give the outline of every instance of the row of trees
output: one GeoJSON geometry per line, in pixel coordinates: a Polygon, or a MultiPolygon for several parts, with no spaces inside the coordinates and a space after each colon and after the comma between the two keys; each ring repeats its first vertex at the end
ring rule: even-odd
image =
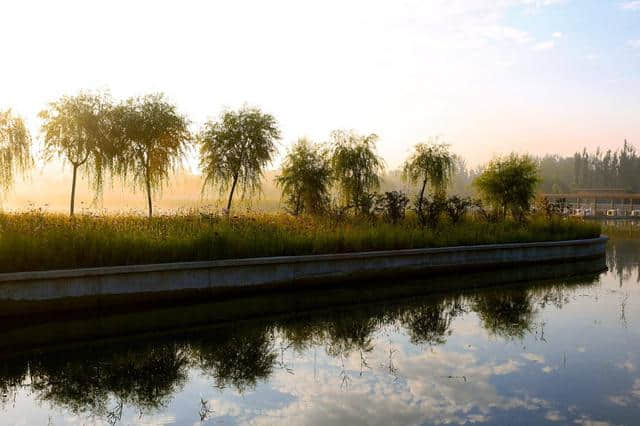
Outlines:
{"type": "Polygon", "coordinates": [[[538,159],[541,177],[543,178],[542,191],[550,193],[567,193],[579,188],[617,188],[634,192],[640,192],[640,156],[631,143],[624,141],[623,146],[617,150],[604,150],[598,149],[594,152],[588,152],[586,148],[570,157],[563,157],[555,155],[548,155],[538,159]]]}
{"type": "MultiPolygon", "coordinates": [[[[396,191],[377,194],[384,165],[382,160],[375,152],[376,135],[361,136],[352,132],[336,131],[331,134],[332,141],[328,148],[322,145],[314,145],[306,139],[301,139],[291,148],[284,161],[281,175],[277,177],[277,183],[281,186],[286,203],[293,214],[307,213],[318,213],[329,206],[331,188],[334,183],[343,209],[352,209],[359,214],[366,215],[376,208],[384,213],[393,223],[403,216],[409,200],[404,193],[396,191]]],[[[413,153],[405,162],[402,168],[401,179],[418,190],[413,206],[420,223],[434,225],[442,212],[446,211],[454,222],[458,220],[467,208],[474,205],[484,211],[478,202],[455,196],[447,200],[445,193],[459,162],[446,145],[435,140],[415,145],[413,153]]],[[[511,155],[491,161],[472,182],[491,207],[495,217],[503,219],[510,213],[515,219],[522,220],[531,207],[539,180],[537,163],[530,156],[511,155]]]]}
{"type": "MultiPolygon", "coordinates": [[[[117,177],[143,190],[147,200],[149,217],[153,215],[153,196],[166,182],[170,175],[184,160],[192,142],[196,141],[200,148],[200,165],[205,175],[205,185],[218,186],[222,192],[230,186],[229,210],[237,184],[241,185],[243,192],[258,187],[265,164],[270,162],[276,150],[275,142],[281,137],[275,118],[255,108],[246,107],[236,111],[224,111],[218,121],[210,121],[195,135],[189,131],[189,122],[161,93],[133,98],[115,104],[107,94],[80,93],[76,96],[64,96],[39,113],[44,144],[44,160],[59,158],[71,165],[72,171],[70,214],[74,214],[75,193],[78,173],[88,177],[98,197],[101,193],[106,175],[117,177]]],[[[0,186],[6,189],[10,186],[16,173],[27,171],[33,163],[31,152],[31,138],[22,119],[9,110],[0,114],[0,186]]]]}
{"type": "Polygon", "coordinates": [[[582,153],[578,153],[574,154],[574,184],[578,187],[616,187],[640,193],[640,159],[634,147],[625,140],[622,148],[617,151],[608,150],[604,153],[599,149],[594,153],[588,153],[585,148],[582,153]]]}
{"type": "MultiPolygon", "coordinates": [[[[45,146],[45,159],[60,158],[72,166],[70,212],[73,216],[77,176],[81,173],[88,177],[96,194],[100,195],[106,176],[119,178],[143,190],[147,200],[149,217],[153,215],[153,194],[161,188],[186,155],[194,142],[199,149],[199,163],[204,179],[203,189],[214,188],[222,194],[228,193],[227,212],[231,209],[235,193],[250,194],[260,187],[264,170],[276,154],[281,133],[274,117],[256,108],[223,111],[218,120],[210,120],[194,135],[189,130],[189,121],[160,94],[131,98],[116,104],[107,94],[81,93],[75,96],[63,96],[38,114],[42,121],[41,130],[45,146]]],[[[381,204],[394,221],[403,216],[408,200],[405,194],[396,192],[377,194],[385,164],[374,148],[378,139],[375,134],[361,135],[353,131],[338,130],[331,133],[329,144],[316,144],[301,138],[290,149],[283,162],[281,173],[276,179],[288,209],[293,214],[319,214],[331,206],[334,193],[340,210],[367,214],[381,204]]],[[[417,190],[414,209],[423,223],[442,209],[445,191],[460,160],[438,139],[416,145],[413,153],[402,166],[401,178],[417,190]]],[[[503,218],[509,211],[518,218],[529,208],[538,179],[536,166],[530,158],[514,156],[493,161],[473,182],[503,218]]],[[[0,185],[6,189],[11,185],[14,175],[29,169],[33,163],[30,151],[31,138],[22,119],[7,111],[0,114],[0,185]]],[[[458,199],[449,207],[458,210],[467,206],[458,199]]]]}

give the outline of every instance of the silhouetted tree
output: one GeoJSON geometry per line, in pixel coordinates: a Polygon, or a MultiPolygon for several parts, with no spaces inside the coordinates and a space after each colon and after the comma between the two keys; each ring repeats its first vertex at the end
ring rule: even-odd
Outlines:
{"type": "Polygon", "coordinates": [[[22,118],[13,114],[10,109],[5,111],[0,111],[0,187],[3,191],[7,191],[12,185],[16,173],[25,173],[33,164],[33,160],[31,154],[31,138],[29,133],[22,118]]]}
{"type": "Polygon", "coordinates": [[[448,145],[439,143],[437,139],[431,139],[429,142],[416,144],[414,148],[414,153],[409,159],[405,161],[403,168],[403,176],[404,180],[414,185],[420,184],[420,190],[418,197],[417,205],[421,205],[424,199],[426,190],[428,183],[431,187],[434,195],[443,193],[453,174],[455,169],[455,157],[449,150],[448,145]]]}
{"type": "Polygon", "coordinates": [[[147,197],[148,212],[150,218],[153,214],[152,197],[154,191],[161,189],[168,176],[184,158],[187,145],[191,138],[188,128],[188,122],[186,118],[178,113],[174,105],[166,101],[163,94],[154,94],[141,97],[131,98],[116,107],[113,116],[114,126],[112,134],[117,141],[115,172],[125,179],[132,177],[134,185],[142,187],[147,197]]]}
{"type": "Polygon", "coordinates": [[[273,156],[276,152],[276,141],[280,139],[280,131],[274,117],[256,108],[244,107],[236,111],[224,111],[217,122],[208,121],[197,137],[200,148],[200,167],[204,175],[204,186],[218,187],[221,193],[230,188],[227,207],[229,213],[237,184],[241,185],[243,197],[247,192],[252,192],[259,189],[264,167],[272,161],[273,156]]]}
{"type": "Polygon", "coordinates": [[[353,131],[336,130],[331,133],[332,149],[331,165],[334,177],[338,187],[344,207],[353,208],[360,213],[368,213],[372,201],[370,192],[379,188],[380,182],[380,175],[384,169],[384,162],[375,151],[375,146],[378,136],[374,134],[365,136],[359,135],[353,131]]]}
{"type": "Polygon", "coordinates": [[[110,97],[106,94],[94,94],[86,92],[73,96],[64,96],[57,101],[51,102],[46,110],[41,111],[39,115],[43,122],[41,129],[44,136],[45,146],[45,158],[50,159],[54,156],[62,158],[71,163],[72,167],[72,177],[70,207],[70,216],[74,215],[75,199],[77,176],[79,170],[88,175],[97,197],[101,192],[104,180],[104,172],[110,162],[111,153],[109,149],[109,115],[112,107],[110,97]]]}
{"type": "Polygon", "coordinates": [[[281,173],[276,179],[276,183],[281,189],[287,205],[292,214],[297,215],[303,212],[318,213],[325,209],[329,200],[329,186],[331,182],[331,169],[327,151],[313,145],[306,139],[302,138],[292,146],[284,160],[281,173]]]}

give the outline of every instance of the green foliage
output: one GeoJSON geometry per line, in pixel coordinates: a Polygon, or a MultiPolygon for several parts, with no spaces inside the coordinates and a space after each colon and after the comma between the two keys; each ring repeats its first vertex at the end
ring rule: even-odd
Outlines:
{"type": "Polygon", "coordinates": [[[318,254],[376,250],[435,247],[470,244],[521,242],[589,238],[600,235],[600,224],[577,220],[554,218],[534,217],[524,224],[509,220],[493,223],[482,220],[466,219],[455,225],[443,222],[435,229],[420,226],[412,215],[396,225],[376,220],[363,221],[359,218],[347,218],[340,222],[320,217],[258,214],[229,218],[195,212],[181,215],[155,217],[150,220],[139,216],[77,215],[73,220],[62,215],[46,214],[36,212],[0,214],[0,227],[2,234],[0,241],[0,272],[189,261],[268,256],[318,254]]]}
{"type": "Polygon", "coordinates": [[[71,163],[73,171],[70,206],[70,214],[74,215],[76,180],[78,171],[87,175],[96,193],[96,197],[100,196],[104,181],[104,172],[111,163],[113,152],[109,137],[110,129],[111,100],[108,94],[82,92],[75,96],[64,96],[57,101],[49,103],[48,109],[42,110],[38,115],[43,121],[41,128],[45,143],[45,158],[50,159],[54,157],[62,158],[71,163]]]}
{"type": "Polygon", "coordinates": [[[634,146],[625,140],[622,148],[616,151],[608,150],[602,152],[599,148],[594,152],[588,153],[585,147],[582,152],[575,153],[573,159],[574,186],[582,188],[621,188],[635,192],[640,192],[640,184],[638,178],[640,171],[640,157],[634,146]]]}
{"type": "Polygon", "coordinates": [[[276,184],[282,189],[282,193],[289,211],[295,215],[305,212],[312,214],[317,214],[325,211],[329,203],[329,190],[331,182],[331,169],[327,151],[313,145],[306,139],[302,138],[292,146],[284,160],[282,166],[281,174],[276,177],[276,184]]]}
{"type": "Polygon", "coordinates": [[[204,175],[204,189],[207,185],[219,188],[221,194],[230,188],[227,211],[229,213],[236,186],[240,184],[243,196],[247,193],[251,193],[259,189],[264,167],[272,161],[273,156],[276,152],[276,142],[281,136],[276,120],[272,115],[263,112],[257,108],[244,107],[236,111],[224,111],[217,122],[208,121],[197,137],[200,148],[200,167],[204,175]]]}
{"type": "Polygon", "coordinates": [[[521,221],[529,211],[535,195],[536,186],[539,182],[538,171],[535,161],[526,155],[520,156],[515,153],[509,156],[492,160],[480,176],[474,181],[474,185],[478,188],[484,198],[495,210],[500,212],[502,218],[506,218],[509,210],[514,218],[521,221]]]}
{"type": "Polygon", "coordinates": [[[443,192],[450,180],[455,170],[456,157],[450,153],[448,145],[439,143],[437,139],[432,139],[428,142],[415,145],[413,155],[404,163],[402,175],[405,181],[414,185],[421,184],[421,191],[420,196],[423,197],[427,184],[431,187],[432,193],[436,193],[443,192]]]}
{"type": "Polygon", "coordinates": [[[147,196],[149,218],[153,215],[152,198],[154,191],[160,190],[172,171],[180,164],[185,155],[187,145],[191,138],[188,128],[188,120],[178,113],[174,105],[166,101],[163,94],[153,94],[135,98],[131,98],[116,107],[112,114],[113,125],[111,135],[115,141],[115,166],[114,171],[126,180],[131,177],[135,186],[141,187],[147,196]]]}
{"type": "Polygon", "coordinates": [[[460,197],[456,195],[447,199],[445,209],[448,216],[452,223],[455,224],[459,223],[467,212],[469,208],[473,205],[473,201],[467,197],[460,197]]]}
{"type": "Polygon", "coordinates": [[[376,212],[383,215],[382,216],[384,220],[390,223],[398,223],[405,219],[406,210],[409,203],[409,199],[405,193],[401,191],[390,191],[376,196],[376,212]]]}
{"type": "Polygon", "coordinates": [[[378,189],[380,185],[380,175],[384,169],[384,162],[375,151],[375,144],[379,138],[374,133],[366,136],[359,135],[353,131],[336,130],[331,133],[332,151],[331,166],[335,180],[337,184],[343,206],[352,209],[361,214],[367,214],[372,204],[371,192],[378,189]]]}
{"type": "Polygon", "coordinates": [[[548,218],[555,216],[564,216],[567,209],[566,199],[560,199],[552,202],[548,197],[543,197],[536,200],[535,210],[542,213],[548,218]]]}
{"type": "Polygon", "coordinates": [[[24,173],[33,166],[33,160],[31,154],[31,137],[22,118],[13,114],[10,109],[5,111],[0,111],[0,187],[3,191],[7,191],[12,185],[16,173],[24,173]]]}
{"type": "Polygon", "coordinates": [[[444,209],[444,192],[455,170],[455,156],[450,153],[448,145],[439,143],[437,139],[433,139],[426,143],[419,143],[414,148],[414,154],[404,162],[402,174],[403,179],[407,182],[414,185],[420,184],[420,191],[416,197],[415,206],[416,213],[423,224],[430,224],[432,227],[436,225],[441,213],[444,209]],[[431,188],[434,199],[430,201],[425,198],[425,191],[428,184],[431,188]]]}
{"type": "Polygon", "coordinates": [[[436,193],[433,198],[425,197],[423,198],[417,197],[414,204],[414,210],[421,226],[428,226],[433,229],[437,227],[443,214],[446,210],[447,206],[447,201],[443,193],[436,193]]]}

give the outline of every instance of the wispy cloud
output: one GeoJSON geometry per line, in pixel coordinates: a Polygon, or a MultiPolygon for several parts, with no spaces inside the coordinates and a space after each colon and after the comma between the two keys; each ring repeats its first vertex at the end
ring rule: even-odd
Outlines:
{"type": "Polygon", "coordinates": [[[563,37],[563,33],[561,32],[554,32],[553,34],[552,32],[552,37],[555,38],[561,38],[563,37]]]}
{"type": "Polygon", "coordinates": [[[625,2],[621,4],[621,8],[627,10],[640,10],[640,0],[635,0],[631,1],[625,2]]]}
{"type": "Polygon", "coordinates": [[[640,39],[634,39],[636,40],[631,40],[627,41],[627,46],[633,49],[640,49],[640,39]]]}
{"type": "Polygon", "coordinates": [[[522,4],[526,5],[531,6],[539,7],[548,6],[564,2],[566,0],[522,0],[522,4]]]}
{"type": "Polygon", "coordinates": [[[537,43],[532,47],[532,50],[537,51],[541,51],[550,50],[554,48],[555,46],[555,41],[551,40],[549,41],[548,41],[537,43]]]}

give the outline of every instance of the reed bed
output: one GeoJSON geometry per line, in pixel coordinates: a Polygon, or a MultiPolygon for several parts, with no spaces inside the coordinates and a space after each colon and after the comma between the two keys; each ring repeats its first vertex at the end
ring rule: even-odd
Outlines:
{"type": "Polygon", "coordinates": [[[620,220],[619,222],[609,223],[603,225],[602,230],[603,233],[612,238],[619,239],[636,239],[640,238],[640,222],[632,221],[625,222],[620,220]]]}
{"type": "Polygon", "coordinates": [[[334,220],[327,218],[295,217],[283,214],[251,213],[229,218],[215,214],[204,214],[194,211],[163,215],[149,219],[130,214],[111,215],[101,214],[84,214],[71,218],[64,215],[35,211],[16,213],[0,213],[0,272],[8,272],[189,261],[270,256],[337,253],[378,250],[451,246],[460,245],[590,238],[600,235],[600,225],[579,220],[532,218],[525,225],[509,221],[495,223],[469,218],[455,225],[445,221],[435,229],[421,227],[410,217],[400,224],[392,225],[376,219],[350,219],[334,220]]]}

